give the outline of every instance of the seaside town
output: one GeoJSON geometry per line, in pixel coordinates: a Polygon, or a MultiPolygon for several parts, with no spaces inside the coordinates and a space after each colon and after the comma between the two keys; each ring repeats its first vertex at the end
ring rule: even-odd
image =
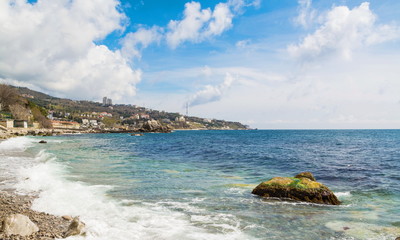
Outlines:
{"type": "Polygon", "coordinates": [[[0,122],[1,138],[7,138],[14,135],[49,135],[67,133],[77,133],[148,132],[170,132],[177,129],[188,130],[194,129],[199,130],[212,130],[221,129],[225,130],[234,129],[247,129],[248,127],[240,123],[213,119],[209,119],[183,115],[179,113],[170,113],[146,108],[130,104],[113,104],[113,100],[107,96],[103,97],[102,102],[78,101],[53,97],[27,88],[22,88],[5,85],[1,85],[0,94],[0,122]]]}

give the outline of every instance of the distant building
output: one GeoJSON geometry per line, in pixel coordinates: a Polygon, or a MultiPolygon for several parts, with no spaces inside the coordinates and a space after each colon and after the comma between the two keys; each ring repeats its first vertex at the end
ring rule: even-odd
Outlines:
{"type": "Polygon", "coordinates": [[[114,116],[110,113],[104,112],[102,112],[98,115],[101,117],[111,117],[114,116]]]}
{"type": "Polygon", "coordinates": [[[143,119],[150,119],[150,115],[146,114],[140,114],[140,118],[143,119]]]}
{"type": "Polygon", "coordinates": [[[98,125],[98,124],[97,120],[90,120],[90,125],[93,127],[97,127],[98,125]]]}
{"type": "Polygon", "coordinates": [[[25,120],[14,120],[14,127],[19,128],[28,128],[28,122],[25,120]]]}
{"type": "Polygon", "coordinates": [[[178,116],[180,117],[176,117],[175,120],[177,122],[184,122],[187,120],[182,116],[178,116]]]}
{"type": "Polygon", "coordinates": [[[23,94],[20,96],[24,96],[23,97],[32,99],[35,97],[29,94],[23,94]]]}
{"type": "Polygon", "coordinates": [[[36,129],[40,128],[40,126],[39,122],[33,122],[32,125],[32,127],[36,129]]]}
{"type": "Polygon", "coordinates": [[[62,121],[58,121],[54,120],[50,122],[52,122],[53,128],[58,129],[78,129],[80,128],[80,124],[76,122],[62,121]]]}
{"type": "Polygon", "coordinates": [[[3,119],[5,120],[0,120],[0,125],[4,126],[6,128],[13,128],[14,126],[14,120],[10,119],[3,119]]]}
{"type": "Polygon", "coordinates": [[[140,119],[140,115],[139,114],[135,114],[131,116],[130,119],[140,119]]]}
{"type": "Polygon", "coordinates": [[[106,106],[111,106],[112,104],[112,99],[105,97],[103,97],[103,105],[106,106]]]}

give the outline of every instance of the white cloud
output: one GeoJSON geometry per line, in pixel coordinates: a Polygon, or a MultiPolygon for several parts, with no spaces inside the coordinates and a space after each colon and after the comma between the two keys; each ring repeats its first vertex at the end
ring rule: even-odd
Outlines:
{"type": "Polygon", "coordinates": [[[128,33],[121,41],[122,45],[122,49],[121,50],[124,56],[128,58],[141,58],[141,51],[145,48],[147,48],[150,44],[155,43],[159,43],[162,38],[162,28],[157,26],[153,26],[153,27],[148,29],[144,28],[139,28],[136,32],[132,33],[128,33]]]}
{"type": "Polygon", "coordinates": [[[298,44],[289,45],[288,49],[289,53],[296,58],[307,61],[316,59],[323,56],[333,54],[338,54],[346,59],[350,59],[354,50],[361,47],[384,42],[399,38],[400,34],[399,27],[392,25],[380,25],[376,24],[377,16],[370,10],[368,1],[361,4],[361,5],[350,10],[347,6],[338,6],[329,11],[325,17],[325,22],[314,33],[307,36],[298,44]]]}
{"type": "Polygon", "coordinates": [[[234,80],[234,78],[228,73],[227,72],[224,81],[220,84],[215,86],[211,85],[207,85],[201,90],[195,93],[191,98],[188,105],[193,106],[205,104],[210,102],[214,102],[220,100],[225,91],[230,88],[234,80]]]}
{"type": "Polygon", "coordinates": [[[172,48],[176,48],[180,44],[185,41],[189,40],[190,41],[196,42],[200,40],[201,36],[200,32],[203,31],[204,25],[206,23],[210,20],[211,16],[211,9],[201,9],[200,3],[196,2],[190,2],[185,4],[184,17],[181,21],[171,20],[168,26],[170,32],[167,33],[167,42],[172,48]]]}
{"type": "Polygon", "coordinates": [[[242,8],[249,7],[259,8],[261,4],[261,0],[230,0],[226,3],[233,9],[234,12],[239,13],[244,10],[242,8]]]}
{"type": "Polygon", "coordinates": [[[232,21],[233,15],[230,10],[227,4],[223,3],[220,3],[215,6],[214,12],[213,10],[212,16],[207,28],[204,33],[205,38],[209,37],[219,35],[225,31],[226,30],[232,27],[232,21]]]}
{"type": "Polygon", "coordinates": [[[185,4],[184,16],[182,20],[171,20],[168,25],[168,31],[166,35],[166,39],[169,46],[174,49],[187,40],[195,43],[203,41],[212,37],[220,35],[225,31],[232,27],[232,19],[237,15],[242,13],[245,7],[253,7],[257,8],[261,5],[261,0],[230,0],[225,3],[218,3],[215,7],[213,11],[210,8],[202,9],[199,2],[192,1],[185,4]]]}
{"type": "Polygon", "coordinates": [[[182,43],[186,41],[196,42],[200,42],[210,37],[219,35],[232,26],[232,21],[233,15],[229,7],[226,3],[220,3],[215,6],[214,11],[208,8],[206,9],[201,9],[200,3],[196,2],[190,2],[185,4],[184,16],[182,20],[171,20],[168,26],[169,31],[166,36],[167,42],[171,48],[175,48],[182,43]]]}
{"type": "Polygon", "coordinates": [[[241,40],[237,42],[236,42],[235,46],[238,48],[244,48],[248,47],[251,42],[251,40],[249,39],[245,39],[247,40],[241,40]]]}
{"type": "Polygon", "coordinates": [[[60,95],[76,98],[87,98],[92,99],[107,95],[116,99],[121,95],[127,94],[131,95],[135,94],[135,85],[140,79],[140,71],[133,70],[119,51],[112,51],[103,45],[97,45],[93,42],[103,39],[112,32],[124,30],[125,15],[118,11],[119,1],[115,0],[94,0],[90,1],[82,0],[40,0],[33,4],[22,1],[5,0],[0,2],[0,78],[8,82],[35,85],[46,91],[55,91],[60,95]]]}
{"type": "Polygon", "coordinates": [[[316,15],[316,11],[311,7],[312,3],[312,0],[300,0],[298,1],[299,5],[299,15],[294,19],[294,23],[301,26],[305,28],[308,28],[313,21],[316,15]]]}

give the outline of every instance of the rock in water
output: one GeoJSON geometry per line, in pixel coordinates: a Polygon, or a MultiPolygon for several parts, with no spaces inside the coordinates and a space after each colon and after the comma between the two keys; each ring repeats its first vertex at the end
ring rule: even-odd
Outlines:
{"type": "Polygon", "coordinates": [[[71,236],[77,235],[81,235],[85,233],[84,232],[85,224],[84,223],[80,221],[78,217],[75,217],[72,221],[68,228],[68,229],[64,235],[65,238],[71,236]]]}
{"type": "Polygon", "coordinates": [[[3,221],[1,232],[4,232],[5,235],[10,235],[15,234],[13,235],[27,236],[39,231],[39,229],[27,216],[20,214],[12,214],[5,218],[3,221]]]}
{"type": "Polygon", "coordinates": [[[40,141],[38,142],[40,143],[47,143],[47,141],[42,140],[40,141]]]}
{"type": "Polygon", "coordinates": [[[158,121],[154,120],[149,120],[143,124],[138,130],[140,132],[150,132],[165,133],[169,133],[171,132],[171,128],[170,127],[161,125],[158,121]]]}
{"type": "Polygon", "coordinates": [[[305,172],[297,175],[293,178],[285,177],[275,177],[269,180],[258,185],[251,193],[264,197],[284,199],[290,199],[300,201],[322,204],[337,205],[341,203],[334,194],[329,188],[324,185],[320,183],[315,181],[315,179],[311,173],[305,172]]]}

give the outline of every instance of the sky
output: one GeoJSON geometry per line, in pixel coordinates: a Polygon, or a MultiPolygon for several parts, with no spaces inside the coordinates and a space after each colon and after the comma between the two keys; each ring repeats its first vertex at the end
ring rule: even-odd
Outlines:
{"type": "Polygon", "coordinates": [[[101,101],[103,95],[112,98],[114,103],[134,104],[157,110],[186,113],[185,105],[189,104],[189,115],[201,117],[238,121],[258,129],[331,129],[400,128],[400,0],[373,0],[367,1],[345,0],[227,0],[223,1],[145,0],[0,0],[0,82],[20,86],[24,86],[56,96],[79,100],[101,101]]]}

